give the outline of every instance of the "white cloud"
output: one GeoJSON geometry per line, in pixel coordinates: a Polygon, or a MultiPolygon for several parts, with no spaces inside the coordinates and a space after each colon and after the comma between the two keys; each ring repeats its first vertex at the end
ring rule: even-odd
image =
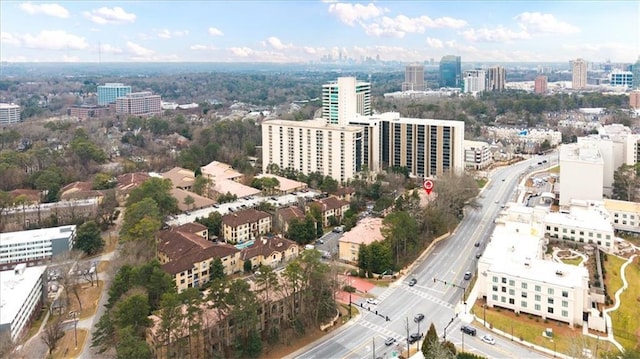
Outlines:
{"type": "Polygon", "coordinates": [[[570,24],[561,21],[557,19],[551,14],[543,14],[539,12],[525,12],[515,17],[521,27],[530,33],[535,34],[535,33],[548,34],[570,34],[580,32],[579,28],[570,24]]]}
{"type": "Polygon", "coordinates": [[[39,14],[43,14],[55,17],[62,18],[69,18],[69,11],[61,5],[55,4],[34,4],[30,2],[26,2],[19,5],[19,8],[31,15],[39,14]]]}
{"type": "Polygon", "coordinates": [[[217,28],[213,27],[209,27],[208,31],[209,35],[214,36],[222,36],[224,35],[222,31],[217,28]]]}
{"type": "Polygon", "coordinates": [[[21,45],[28,48],[38,49],[59,50],[79,50],[88,48],[88,45],[84,37],[80,37],[76,35],[70,34],[62,30],[44,30],[36,35],[26,34],[17,36],[20,40],[21,45]]]}
{"type": "Polygon", "coordinates": [[[0,42],[3,44],[11,45],[15,46],[19,46],[21,42],[19,38],[10,33],[6,32],[0,32],[0,42]]]}
{"type": "Polygon", "coordinates": [[[435,48],[437,49],[445,47],[442,41],[442,40],[435,38],[427,37],[427,41],[426,39],[427,45],[431,48],[435,48]]]}
{"type": "Polygon", "coordinates": [[[467,26],[467,22],[463,20],[449,17],[444,17],[433,19],[426,15],[412,18],[402,15],[398,15],[392,18],[385,16],[379,19],[375,19],[372,23],[366,24],[362,21],[360,24],[368,35],[373,36],[388,36],[400,38],[404,37],[408,33],[424,33],[427,29],[436,28],[451,28],[455,29],[467,26]]]}
{"type": "Polygon", "coordinates": [[[100,50],[102,53],[109,54],[119,54],[123,53],[123,50],[121,48],[108,44],[101,44],[100,46],[100,50]]]}
{"type": "Polygon", "coordinates": [[[318,53],[318,50],[316,48],[310,47],[305,46],[304,48],[303,46],[303,50],[306,54],[313,55],[314,55],[318,53]]]}
{"type": "Polygon", "coordinates": [[[155,52],[140,45],[130,41],[126,42],[126,46],[129,52],[133,56],[142,58],[143,57],[147,57],[152,56],[155,52]]]}
{"type": "Polygon", "coordinates": [[[189,34],[188,30],[185,30],[171,31],[167,29],[158,30],[157,35],[160,38],[168,39],[172,38],[185,36],[189,34]]]}
{"type": "Polygon", "coordinates": [[[131,23],[135,22],[136,18],[136,15],[132,13],[127,13],[123,8],[119,7],[108,8],[106,7],[102,7],[98,9],[91,10],[91,12],[86,11],[82,13],[86,18],[95,23],[101,25],[108,24],[131,23]]]}
{"type": "Polygon", "coordinates": [[[525,30],[517,32],[500,26],[494,29],[482,28],[477,30],[473,29],[468,29],[460,33],[467,41],[492,42],[508,42],[513,40],[526,39],[530,39],[531,35],[525,30]]]}
{"type": "Polygon", "coordinates": [[[254,52],[253,50],[247,47],[233,47],[229,49],[233,55],[240,57],[247,57],[255,53],[254,52]]]}
{"type": "Polygon", "coordinates": [[[281,50],[289,48],[293,48],[293,44],[284,44],[279,38],[271,36],[272,37],[267,38],[265,46],[268,44],[268,45],[277,50],[281,50]]]}
{"type": "Polygon", "coordinates": [[[365,20],[383,15],[388,9],[379,7],[371,3],[367,5],[347,3],[332,3],[329,7],[329,13],[335,15],[344,23],[352,26],[360,20],[365,20]]]}
{"type": "Polygon", "coordinates": [[[216,50],[219,49],[214,46],[211,46],[199,44],[195,44],[188,47],[191,49],[189,50],[198,51],[212,50],[216,50]]]}
{"type": "Polygon", "coordinates": [[[79,62],[80,60],[81,59],[77,56],[73,56],[63,55],[62,60],[64,62],[79,62]]]}

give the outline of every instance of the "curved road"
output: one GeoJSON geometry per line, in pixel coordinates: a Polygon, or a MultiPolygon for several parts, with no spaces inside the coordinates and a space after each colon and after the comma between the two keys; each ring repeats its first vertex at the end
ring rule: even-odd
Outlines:
{"type": "Polygon", "coordinates": [[[491,179],[479,197],[480,209],[468,209],[462,222],[449,238],[435,245],[431,251],[422,255],[404,279],[393,284],[378,296],[379,304],[370,308],[383,316],[361,309],[360,317],[329,335],[322,338],[291,356],[297,358],[369,358],[373,357],[390,358],[399,354],[400,349],[406,349],[408,334],[419,332],[424,333],[432,321],[441,337],[446,334],[447,338],[466,351],[492,358],[545,358],[545,356],[501,337],[493,336],[496,340],[496,345],[485,344],[479,339],[489,331],[477,327],[477,336],[461,336],[460,326],[464,324],[457,315],[466,310],[461,301],[464,287],[470,283],[462,278],[466,271],[476,272],[476,253],[481,252],[489,239],[494,227],[494,221],[503,204],[518,200],[518,184],[525,174],[552,165],[557,156],[552,154],[541,157],[534,157],[510,166],[497,169],[492,172],[491,179]],[[396,344],[387,347],[384,342],[387,337],[396,338],[396,344]],[[426,318],[420,322],[414,322],[414,316],[422,312],[426,318]],[[417,278],[417,284],[411,288],[408,284],[409,278],[417,278]],[[546,159],[550,162],[538,166],[540,159],[546,159]],[[385,321],[384,316],[388,316],[391,321],[385,321]],[[473,245],[480,241],[479,248],[473,245]],[[453,281],[456,287],[450,285],[453,281]]]}

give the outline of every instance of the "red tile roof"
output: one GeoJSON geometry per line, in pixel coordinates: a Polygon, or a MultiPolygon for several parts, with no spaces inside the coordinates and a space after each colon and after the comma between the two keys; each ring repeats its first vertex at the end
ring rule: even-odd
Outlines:
{"type": "Polygon", "coordinates": [[[264,257],[268,257],[275,252],[279,252],[283,253],[287,250],[293,246],[297,246],[297,242],[277,236],[271,237],[264,236],[260,239],[255,241],[254,244],[241,250],[241,258],[243,261],[261,255],[264,257]]]}
{"type": "Polygon", "coordinates": [[[250,208],[248,209],[228,214],[222,217],[222,223],[233,228],[240,226],[245,224],[258,222],[261,219],[270,217],[270,214],[265,212],[250,208]]]}

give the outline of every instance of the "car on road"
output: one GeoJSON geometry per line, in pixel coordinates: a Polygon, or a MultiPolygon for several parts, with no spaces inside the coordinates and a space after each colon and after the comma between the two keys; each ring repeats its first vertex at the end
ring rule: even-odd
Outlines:
{"type": "Polygon", "coordinates": [[[376,299],[372,298],[368,298],[366,301],[366,303],[374,305],[376,305],[380,303],[380,301],[376,299]]]}
{"type": "Polygon", "coordinates": [[[466,273],[465,271],[464,278],[466,280],[467,280],[471,279],[472,275],[472,273],[468,271],[466,273]]]}
{"type": "Polygon", "coordinates": [[[491,345],[495,345],[495,339],[489,335],[483,335],[481,339],[484,342],[491,345]]]}
{"type": "Polygon", "coordinates": [[[418,281],[414,278],[410,278],[412,279],[409,282],[409,286],[414,286],[417,282],[418,281]]]}
{"type": "Polygon", "coordinates": [[[423,320],[425,316],[423,315],[425,314],[419,313],[414,317],[414,322],[419,322],[423,320]]]}
{"type": "Polygon", "coordinates": [[[497,204],[500,202],[497,200],[494,202],[497,204]]]}
{"type": "Polygon", "coordinates": [[[479,247],[480,246],[480,242],[476,242],[474,245],[475,247],[479,247]]]}
{"type": "Polygon", "coordinates": [[[473,336],[477,335],[476,334],[476,329],[472,327],[465,325],[464,324],[461,328],[461,330],[463,333],[473,336]]]}
{"type": "Polygon", "coordinates": [[[334,228],[333,228],[332,232],[337,233],[342,233],[344,229],[343,228],[342,226],[338,226],[334,228]]]}
{"type": "Polygon", "coordinates": [[[316,242],[316,244],[324,244],[324,240],[320,239],[318,239],[314,242],[316,242]]]}
{"type": "Polygon", "coordinates": [[[396,341],[396,339],[392,337],[388,337],[387,339],[386,337],[385,344],[387,346],[389,346],[395,343],[396,341]]]}
{"type": "Polygon", "coordinates": [[[414,343],[422,338],[422,334],[418,333],[411,333],[408,339],[409,344],[413,344],[414,343]]]}
{"type": "Polygon", "coordinates": [[[476,259],[479,259],[480,258],[482,254],[479,252],[477,253],[476,254],[476,259]]]}

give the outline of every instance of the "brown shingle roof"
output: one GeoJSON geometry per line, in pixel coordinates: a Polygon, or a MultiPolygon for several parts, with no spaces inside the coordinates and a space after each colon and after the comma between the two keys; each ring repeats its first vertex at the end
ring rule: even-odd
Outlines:
{"type": "Polygon", "coordinates": [[[340,188],[333,194],[337,196],[342,196],[347,194],[351,194],[355,193],[355,189],[351,187],[344,187],[340,188]]]}
{"type": "Polygon", "coordinates": [[[120,192],[128,192],[150,178],[149,173],[140,172],[131,173],[123,174],[117,177],[117,190],[120,192]]]}
{"type": "Polygon", "coordinates": [[[316,201],[316,202],[320,204],[323,212],[329,210],[333,210],[341,208],[344,206],[349,205],[349,203],[338,198],[334,197],[327,197],[329,198],[320,199],[316,201]]]}
{"type": "Polygon", "coordinates": [[[270,214],[264,212],[250,208],[248,209],[228,214],[222,217],[222,223],[233,228],[237,227],[244,224],[257,222],[261,219],[270,217],[270,214]]]}
{"type": "Polygon", "coordinates": [[[222,258],[233,254],[239,251],[239,250],[232,246],[225,243],[216,243],[210,242],[212,246],[197,251],[193,251],[177,259],[164,264],[160,267],[166,272],[173,275],[187,270],[193,268],[193,264],[212,258],[222,258]]]}
{"type": "Polygon", "coordinates": [[[195,234],[199,232],[203,231],[207,229],[207,227],[197,222],[189,222],[176,227],[175,230],[177,231],[190,233],[195,234]]]}
{"type": "Polygon", "coordinates": [[[304,219],[305,215],[303,211],[299,208],[295,206],[292,206],[283,208],[277,210],[277,214],[283,221],[288,223],[291,219],[297,218],[304,219]]]}
{"type": "Polygon", "coordinates": [[[166,172],[162,173],[162,177],[171,180],[174,187],[183,188],[188,188],[192,186],[195,182],[195,178],[194,171],[179,167],[175,167],[170,170],[166,172]]]}
{"type": "Polygon", "coordinates": [[[178,231],[174,229],[159,231],[156,237],[158,242],[158,251],[163,253],[172,261],[176,260],[189,253],[202,250],[214,244],[201,237],[191,233],[178,231]]]}
{"type": "Polygon", "coordinates": [[[264,236],[260,239],[255,241],[254,244],[241,250],[241,257],[242,261],[253,258],[259,255],[266,257],[270,256],[273,252],[284,252],[288,249],[298,244],[294,241],[277,236],[271,237],[264,236]]]}

